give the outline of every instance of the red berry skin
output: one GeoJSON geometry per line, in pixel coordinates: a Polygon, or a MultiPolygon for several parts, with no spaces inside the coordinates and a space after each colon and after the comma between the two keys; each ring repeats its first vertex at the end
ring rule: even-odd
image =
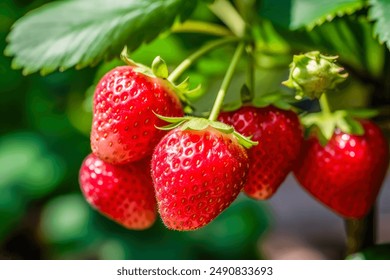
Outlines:
{"type": "Polygon", "coordinates": [[[132,163],[125,165],[116,166],[103,161],[93,154],[89,154],[83,162],[79,174],[79,180],[82,192],[88,203],[102,214],[129,229],[138,230],[146,229],[153,225],[156,219],[157,214],[155,197],[151,179],[149,166],[143,162],[132,163]]]}
{"type": "Polygon", "coordinates": [[[248,150],[248,154],[250,161],[250,168],[247,182],[244,188],[244,192],[251,198],[259,200],[264,200],[270,198],[277,190],[293,167],[298,157],[303,139],[303,134],[300,122],[296,114],[292,111],[282,110],[273,106],[269,106],[262,108],[258,108],[251,106],[244,106],[237,110],[232,112],[225,112],[220,114],[219,120],[234,127],[240,133],[246,136],[252,136],[251,140],[258,141],[258,145],[254,146],[248,150]]]}
{"type": "Polygon", "coordinates": [[[113,164],[124,164],[138,160],[151,154],[155,145],[160,141],[165,132],[156,128],[156,126],[164,126],[166,123],[158,118],[154,113],[166,116],[174,116],[178,117],[183,116],[183,110],[179,99],[165,80],[158,78],[153,78],[139,72],[134,71],[134,68],[130,66],[121,66],[115,68],[109,72],[99,81],[94,94],[93,121],[91,135],[91,146],[93,153],[103,160],[113,164]]]}
{"type": "Polygon", "coordinates": [[[195,230],[208,224],[234,201],[244,185],[249,166],[246,151],[232,135],[227,135],[209,127],[205,130],[200,131],[175,129],[169,132],[156,147],[152,157],[152,174],[160,216],[167,227],[176,230],[195,230]]]}
{"type": "Polygon", "coordinates": [[[312,135],[309,139],[304,142],[299,162],[294,171],[295,176],[300,184],[305,189],[321,202],[340,215],[347,218],[361,218],[368,214],[376,199],[385,176],[389,160],[389,151],[388,144],[381,131],[375,124],[369,121],[360,121],[366,132],[361,136],[352,135],[336,130],[329,142],[325,146],[321,146],[317,138],[312,135]]]}

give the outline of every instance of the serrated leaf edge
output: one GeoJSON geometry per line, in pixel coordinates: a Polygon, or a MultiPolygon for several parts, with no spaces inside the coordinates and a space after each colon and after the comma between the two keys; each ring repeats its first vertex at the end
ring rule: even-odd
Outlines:
{"type": "Polygon", "coordinates": [[[363,9],[363,8],[368,5],[363,1],[359,2],[353,3],[354,7],[352,7],[352,3],[350,7],[345,8],[345,10],[338,10],[334,11],[330,14],[325,15],[320,17],[311,23],[307,24],[306,27],[307,30],[310,31],[316,27],[321,25],[325,23],[325,22],[329,22],[333,21],[336,17],[342,17],[347,15],[351,15],[357,11],[363,9]]]}

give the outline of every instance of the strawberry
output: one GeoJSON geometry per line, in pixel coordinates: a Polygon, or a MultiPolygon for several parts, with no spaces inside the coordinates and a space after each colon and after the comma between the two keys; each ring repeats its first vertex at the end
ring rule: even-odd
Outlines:
{"type": "Polygon", "coordinates": [[[149,227],[156,221],[156,204],[154,192],[150,176],[149,165],[142,162],[131,163],[127,165],[116,166],[103,161],[93,154],[89,154],[83,162],[80,171],[80,183],[81,189],[87,201],[97,210],[104,215],[129,229],[141,230],[149,227]]]}
{"type": "Polygon", "coordinates": [[[168,228],[178,230],[192,230],[202,227],[209,223],[234,201],[244,185],[249,166],[246,151],[232,134],[227,134],[209,126],[203,130],[184,129],[180,127],[170,131],[158,144],[152,156],[152,175],[158,204],[159,212],[164,223],[168,228]]]}
{"type": "Polygon", "coordinates": [[[137,68],[132,66],[121,66],[115,68],[109,72],[99,81],[94,94],[93,121],[91,135],[91,146],[93,153],[103,160],[113,164],[124,164],[138,160],[152,153],[153,149],[165,132],[155,127],[164,125],[164,121],[160,120],[154,113],[161,114],[165,116],[183,116],[183,111],[180,101],[168,81],[160,78],[147,75],[137,71],[137,68]]]}
{"type": "Polygon", "coordinates": [[[304,189],[305,189],[320,201],[337,213],[347,218],[362,218],[370,211],[376,199],[385,175],[389,159],[389,152],[388,145],[380,129],[373,123],[369,121],[359,121],[364,129],[364,134],[360,136],[346,133],[337,128],[329,141],[325,146],[321,145],[317,136],[311,135],[304,143],[301,154],[299,164],[295,165],[294,173],[297,179],[304,189]]]}
{"type": "Polygon", "coordinates": [[[296,114],[292,111],[282,110],[270,105],[263,108],[257,108],[250,106],[245,106],[233,112],[225,112],[220,114],[219,120],[234,127],[240,133],[246,136],[252,136],[252,140],[260,142],[257,146],[253,146],[248,152],[250,163],[250,168],[247,182],[244,188],[244,192],[250,197],[256,199],[268,199],[275,193],[288,174],[292,169],[295,162],[298,157],[303,137],[300,123],[296,114]]]}

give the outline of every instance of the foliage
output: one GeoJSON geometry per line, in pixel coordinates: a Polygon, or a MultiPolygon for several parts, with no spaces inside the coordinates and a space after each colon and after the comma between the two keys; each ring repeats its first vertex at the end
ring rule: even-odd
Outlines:
{"type": "Polygon", "coordinates": [[[131,51],[137,48],[144,42],[149,42],[154,39],[163,31],[172,25],[175,18],[181,16],[184,20],[186,14],[194,8],[196,1],[180,1],[176,0],[164,1],[125,1],[121,0],[109,1],[102,0],[96,1],[62,1],[49,4],[28,14],[15,24],[9,38],[10,44],[5,53],[17,56],[12,65],[16,68],[24,67],[24,73],[29,74],[41,69],[41,74],[47,74],[59,68],[63,71],[75,65],[80,68],[90,65],[94,65],[105,57],[112,57],[118,54],[125,43],[131,51]]]}

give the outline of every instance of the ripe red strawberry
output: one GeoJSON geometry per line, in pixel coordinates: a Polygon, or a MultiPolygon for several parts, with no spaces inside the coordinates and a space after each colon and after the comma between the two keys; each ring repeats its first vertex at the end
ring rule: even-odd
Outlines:
{"type": "Polygon", "coordinates": [[[131,163],[127,165],[116,166],[103,161],[93,154],[89,154],[84,161],[80,170],[80,183],[81,189],[87,201],[97,210],[104,215],[129,229],[141,230],[149,227],[156,221],[156,204],[154,192],[150,176],[149,165],[142,162],[131,163]]]}
{"type": "Polygon", "coordinates": [[[179,99],[175,94],[172,88],[166,80],[155,77],[150,77],[142,73],[135,71],[135,67],[130,66],[117,67],[106,74],[97,85],[94,97],[94,114],[91,135],[91,146],[93,153],[103,160],[115,164],[124,164],[138,160],[152,153],[153,149],[165,132],[156,128],[165,124],[162,120],[156,117],[155,113],[167,116],[183,116],[183,111],[179,99]]]}
{"type": "Polygon", "coordinates": [[[295,162],[298,157],[302,141],[302,129],[297,115],[292,111],[282,110],[272,106],[268,106],[263,108],[257,108],[250,106],[244,106],[238,110],[231,112],[220,113],[219,120],[234,127],[240,133],[246,136],[254,136],[250,139],[260,142],[247,151],[250,161],[250,168],[247,182],[244,188],[244,192],[249,196],[255,199],[268,199],[275,193],[288,174],[292,169],[295,162]]]}
{"type": "Polygon", "coordinates": [[[152,157],[152,175],[160,214],[164,223],[168,228],[178,230],[193,230],[208,224],[235,200],[245,183],[249,166],[246,151],[231,134],[225,134],[209,126],[204,130],[183,130],[179,127],[169,132],[156,147],[152,157]]]}
{"type": "Polygon", "coordinates": [[[337,213],[348,218],[361,218],[369,212],[378,194],[386,172],[389,160],[389,153],[388,144],[380,130],[375,124],[369,121],[360,121],[365,130],[364,135],[360,136],[352,135],[336,130],[328,143],[323,148],[316,136],[312,136],[304,142],[300,158],[300,162],[295,168],[294,173],[297,179],[302,186],[317,199],[329,207],[337,213]]]}

